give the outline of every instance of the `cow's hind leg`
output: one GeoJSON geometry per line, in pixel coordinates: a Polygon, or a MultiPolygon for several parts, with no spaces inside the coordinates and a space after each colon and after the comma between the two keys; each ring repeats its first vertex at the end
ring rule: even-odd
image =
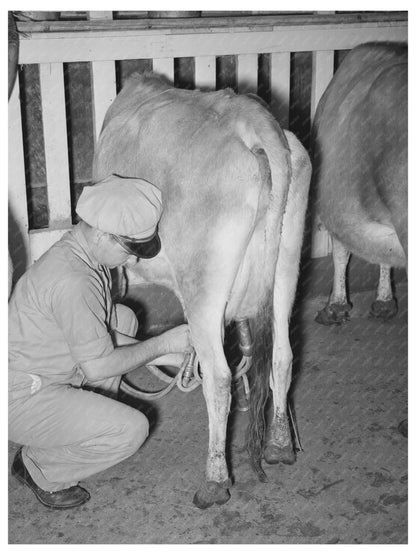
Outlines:
{"type": "MultiPolygon", "coordinates": [[[[199,311],[188,319],[195,348],[201,366],[203,383],[203,392],[207,407],[209,426],[209,441],[205,480],[195,495],[193,501],[196,506],[202,509],[207,508],[214,504],[224,504],[229,500],[230,496],[228,489],[231,485],[228,474],[225,456],[226,432],[231,400],[231,373],[224,355],[223,346],[223,337],[222,314],[212,312],[213,305],[205,307],[201,306],[199,311]]],[[[213,299],[213,304],[217,301],[213,299]]]]}
{"type": "Polygon", "coordinates": [[[380,265],[380,273],[376,299],[372,304],[370,309],[369,316],[370,318],[379,319],[385,321],[394,317],[397,313],[397,303],[393,296],[391,284],[391,267],[386,265],[380,265]]]}
{"type": "Polygon", "coordinates": [[[293,174],[283,221],[279,252],[276,268],[273,303],[274,307],[274,327],[273,368],[270,378],[270,384],[273,394],[273,419],[267,430],[263,454],[266,462],[270,464],[280,463],[292,464],[296,461],[287,414],[287,394],[290,386],[292,374],[292,352],[289,340],[289,320],[295,296],[303,235],[305,215],[309,189],[310,171],[309,161],[303,148],[298,155],[297,141],[288,133],[288,139],[292,154],[292,170],[293,174]]]}
{"type": "Polygon", "coordinates": [[[347,320],[352,306],[347,300],[346,285],[346,273],[348,262],[350,257],[350,253],[339,240],[332,236],[333,253],[332,251],[334,270],[333,285],[331,294],[328,303],[323,309],[319,311],[315,319],[316,322],[325,325],[339,325],[347,320]]]}
{"type": "Polygon", "coordinates": [[[186,274],[180,283],[193,344],[201,366],[203,391],[207,408],[209,424],[209,441],[205,480],[194,497],[194,504],[200,508],[206,508],[212,505],[225,503],[230,497],[228,490],[230,483],[225,456],[226,432],[231,400],[231,372],[227,363],[223,349],[224,329],[224,315],[229,295],[249,239],[249,234],[253,224],[255,213],[250,211],[242,212],[236,216],[232,213],[226,218],[222,218],[215,229],[210,232],[206,252],[200,240],[198,244],[198,251],[194,253],[193,264],[186,264],[186,274]]]}

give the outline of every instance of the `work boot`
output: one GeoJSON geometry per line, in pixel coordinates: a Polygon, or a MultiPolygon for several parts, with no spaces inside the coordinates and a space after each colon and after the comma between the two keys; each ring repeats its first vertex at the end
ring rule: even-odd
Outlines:
{"type": "Polygon", "coordinates": [[[53,492],[46,491],[37,486],[33,480],[24,464],[22,457],[21,448],[16,453],[11,469],[11,473],[17,480],[26,485],[33,491],[37,499],[45,506],[56,509],[68,509],[77,507],[87,502],[90,498],[90,494],[84,489],[79,486],[74,486],[53,492]]]}

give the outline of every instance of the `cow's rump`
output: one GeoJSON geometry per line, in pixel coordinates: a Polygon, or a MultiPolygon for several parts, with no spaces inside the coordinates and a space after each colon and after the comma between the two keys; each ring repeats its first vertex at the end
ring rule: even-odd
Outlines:
{"type": "Polygon", "coordinates": [[[407,237],[407,213],[405,206],[407,193],[407,48],[397,45],[379,44],[373,43],[355,48],[344,60],[324,94],[319,104],[314,124],[314,169],[313,186],[317,195],[318,211],[327,229],[353,253],[371,262],[403,267],[406,263],[407,237]]]}
{"type": "Polygon", "coordinates": [[[94,180],[99,180],[112,172],[124,176],[141,176],[161,189],[164,208],[159,230],[162,241],[162,253],[154,260],[141,260],[137,271],[146,279],[156,281],[173,289],[185,306],[183,295],[205,287],[211,289],[208,266],[212,265],[220,281],[224,259],[232,263],[225,238],[235,236],[232,258],[238,258],[234,284],[227,299],[227,318],[253,316],[265,291],[265,264],[270,264],[273,273],[277,252],[268,258],[265,241],[266,211],[270,208],[271,186],[270,168],[274,175],[276,203],[284,201],[290,176],[290,156],[286,138],[274,120],[255,100],[238,96],[229,90],[206,93],[174,89],[156,76],[138,75],[130,79],[107,113],[95,159],[94,180]],[[190,275],[190,268],[204,268],[204,275],[190,275]],[[261,142],[266,141],[267,155],[261,142]]]}

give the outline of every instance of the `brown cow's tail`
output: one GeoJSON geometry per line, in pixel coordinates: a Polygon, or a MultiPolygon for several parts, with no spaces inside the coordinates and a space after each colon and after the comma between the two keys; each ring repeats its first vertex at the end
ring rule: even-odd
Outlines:
{"type": "Polygon", "coordinates": [[[270,288],[259,310],[252,327],[253,345],[253,363],[250,372],[250,397],[249,420],[247,431],[247,442],[246,446],[249,454],[251,464],[260,481],[265,482],[267,478],[261,464],[266,427],[265,410],[270,391],[269,378],[272,367],[273,337],[273,289],[270,288]]]}
{"type": "Polygon", "coordinates": [[[257,144],[251,146],[251,150],[257,159],[261,176],[263,189],[269,192],[269,205],[265,217],[265,241],[263,253],[264,259],[258,262],[264,267],[263,280],[263,295],[252,326],[253,344],[253,364],[249,374],[250,386],[250,397],[249,420],[247,431],[247,448],[252,466],[261,481],[267,480],[261,465],[266,429],[265,411],[270,392],[270,374],[272,370],[274,337],[273,298],[275,274],[284,208],[286,204],[291,175],[291,165],[290,152],[286,137],[278,125],[272,118],[259,118],[255,123],[254,131],[257,137],[257,144]]]}

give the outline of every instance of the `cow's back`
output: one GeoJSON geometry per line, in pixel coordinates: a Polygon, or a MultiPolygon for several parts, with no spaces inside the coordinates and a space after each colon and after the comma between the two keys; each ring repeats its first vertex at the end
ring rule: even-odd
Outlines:
{"type": "Polygon", "coordinates": [[[172,88],[160,78],[137,75],[129,80],[108,110],[104,123],[94,161],[94,181],[99,180],[110,172],[123,174],[139,175],[155,184],[166,195],[175,195],[177,191],[172,190],[173,182],[181,179],[182,187],[194,187],[193,179],[195,171],[201,180],[197,182],[199,191],[204,188],[204,183],[209,180],[215,168],[211,162],[217,157],[222,158],[221,153],[228,140],[233,138],[233,127],[229,125],[228,101],[234,96],[232,91],[220,91],[213,93],[202,93],[172,88]],[[173,167],[177,173],[172,177],[171,172],[173,167]],[[205,173],[208,166],[210,173],[205,173]]]}
{"type": "Polygon", "coordinates": [[[403,265],[404,261],[402,246],[394,238],[394,228],[405,229],[407,224],[402,217],[406,212],[407,182],[407,48],[382,44],[368,44],[356,48],[346,57],[320,101],[315,119],[313,135],[314,159],[314,173],[313,184],[318,204],[318,210],[325,225],[349,250],[370,261],[380,263],[378,256],[384,257],[390,250],[395,253],[390,262],[394,265],[403,265]],[[380,253],[373,247],[385,237],[387,242],[380,253]]]}

